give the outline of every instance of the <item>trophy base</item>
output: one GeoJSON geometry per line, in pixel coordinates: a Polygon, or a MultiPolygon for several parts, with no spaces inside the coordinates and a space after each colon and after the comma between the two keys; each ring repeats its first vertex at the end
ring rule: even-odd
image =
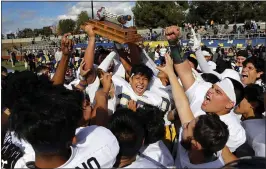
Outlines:
{"type": "Polygon", "coordinates": [[[141,35],[137,34],[137,32],[136,28],[130,27],[125,27],[121,25],[107,21],[101,21],[92,19],[87,22],[88,24],[93,25],[95,29],[94,30],[95,33],[101,36],[117,42],[122,44],[129,43],[129,42],[134,43],[142,41],[142,39],[141,35]]]}

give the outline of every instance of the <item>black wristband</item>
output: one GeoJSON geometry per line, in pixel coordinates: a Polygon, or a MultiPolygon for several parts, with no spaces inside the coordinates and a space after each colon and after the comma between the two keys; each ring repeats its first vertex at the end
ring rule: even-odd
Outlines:
{"type": "Polygon", "coordinates": [[[174,63],[177,64],[183,63],[187,58],[185,56],[182,51],[182,50],[181,46],[179,42],[175,40],[176,41],[168,41],[171,51],[171,54],[170,55],[173,60],[174,63]]]}

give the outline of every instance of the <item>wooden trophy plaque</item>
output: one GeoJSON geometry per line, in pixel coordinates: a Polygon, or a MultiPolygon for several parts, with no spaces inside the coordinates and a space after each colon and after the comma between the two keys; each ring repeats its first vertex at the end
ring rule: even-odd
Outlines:
{"type": "Polygon", "coordinates": [[[108,17],[104,8],[103,6],[100,10],[98,10],[97,14],[100,20],[92,19],[85,23],[92,25],[93,27],[94,25],[94,32],[99,35],[101,36],[117,42],[121,44],[130,43],[128,42],[135,43],[142,41],[142,36],[137,33],[137,29],[134,27],[127,27],[123,26],[127,21],[123,18],[127,18],[131,19],[131,16],[127,15],[128,16],[120,16],[116,17],[116,18],[120,24],[115,23],[110,21],[105,20],[105,17],[108,17]]]}

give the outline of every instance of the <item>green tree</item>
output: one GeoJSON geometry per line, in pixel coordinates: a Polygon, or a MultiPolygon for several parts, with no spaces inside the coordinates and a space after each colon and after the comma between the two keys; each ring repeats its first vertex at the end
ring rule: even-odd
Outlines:
{"type": "Polygon", "coordinates": [[[15,39],[15,34],[11,33],[9,34],[7,34],[7,39],[15,39]]]}
{"type": "Polygon", "coordinates": [[[59,20],[57,33],[60,35],[70,32],[73,32],[75,28],[76,23],[75,22],[74,20],[70,19],[61,19],[63,20],[59,20]]]}
{"type": "Polygon", "coordinates": [[[80,11],[82,12],[78,15],[76,23],[76,27],[75,31],[78,32],[80,29],[80,25],[84,24],[86,22],[90,19],[88,15],[87,11],[80,11]]]}
{"type": "Polygon", "coordinates": [[[19,31],[17,35],[18,38],[30,38],[34,36],[34,32],[31,30],[33,29],[27,28],[24,29],[19,31]]]}
{"type": "Polygon", "coordinates": [[[34,36],[37,37],[41,35],[43,35],[43,29],[34,29],[33,32],[34,32],[34,36]]]}
{"type": "Polygon", "coordinates": [[[26,28],[23,30],[25,33],[26,38],[30,38],[34,36],[33,30],[29,28],[26,28]]]}
{"type": "Polygon", "coordinates": [[[50,26],[46,26],[48,27],[43,27],[43,35],[47,37],[51,35],[52,34],[52,30],[51,30],[50,26]]]}
{"type": "Polygon", "coordinates": [[[150,28],[165,27],[171,25],[179,25],[184,21],[185,17],[184,11],[186,10],[187,2],[176,2],[168,1],[170,2],[155,1],[151,2],[145,1],[137,1],[135,6],[132,10],[134,15],[135,23],[137,27],[150,28]]]}
{"type": "Polygon", "coordinates": [[[187,16],[186,17],[186,22],[194,23],[195,22],[199,22],[200,24],[204,24],[206,20],[213,20],[217,23],[218,22],[224,24],[227,19],[230,23],[234,23],[235,21],[239,23],[243,23],[246,19],[247,20],[253,19],[257,21],[261,20],[264,21],[266,20],[265,9],[266,11],[266,2],[258,1],[191,1],[189,7],[189,12],[187,16]]]}
{"type": "Polygon", "coordinates": [[[1,34],[1,39],[5,39],[4,34],[1,34]]]}
{"type": "Polygon", "coordinates": [[[24,32],[20,30],[17,34],[17,37],[20,38],[24,38],[24,32]]]}

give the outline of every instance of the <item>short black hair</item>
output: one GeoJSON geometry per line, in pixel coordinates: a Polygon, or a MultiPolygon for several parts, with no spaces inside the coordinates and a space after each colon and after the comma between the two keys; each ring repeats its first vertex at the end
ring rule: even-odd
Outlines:
{"type": "Polygon", "coordinates": [[[206,113],[208,114],[199,116],[194,129],[193,134],[194,137],[196,141],[200,143],[206,156],[210,156],[224,148],[229,137],[229,133],[228,126],[222,121],[220,119],[218,115],[214,113],[206,113]]]}
{"type": "Polygon", "coordinates": [[[257,84],[251,84],[247,85],[244,89],[245,93],[245,97],[246,97],[248,101],[252,102],[256,102],[259,101],[263,102],[263,91],[262,87],[257,84]]]}
{"type": "Polygon", "coordinates": [[[231,80],[232,83],[234,87],[234,91],[236,96],[236,104],[234,105],[237,105],[243,100],[244,96],[244,88],[242,84],[236,80],[228,77],[225,78],[229,78],[227,79],[231,80]]]}
{"type": "Polygon", "coordinates": [[[204,44],[201,48],[202,52],[204,50],[210,53],[211,56],[213,56],[213,54],[210,48],[209,48],[205,45],[204,44]]]}
{"type": "Polygon", "coordinates": [[[244,89],[245,93],[245,97],[248,101],[249,102],[256,102],[258,104],[255,111],[255,115],[256,117],[260,117],[260,118],[262,117],[262,113],[265,111],[264,108],[264,97],[263,88],[257,84],[249,84],[251,85],[247,85],[244,89]]]}
{"type": "Polygon", "coordinates": [[[241,50],[237,52],[237,56],[242,56],[246,58],[248,57],[248,52],[245,50],[241,50]]]}
{"type": "Polygon", "coordinates": [[[40,65],[36,68],[36,72],[38,76],[38,73],[42,73],[43,70],[49,69],[49,67],[45,65],[40,65]]]}
{"type": "Polygon", "coordinates": [[[3,66],[1,66],[1,72],[3,72],[8,73],[7,68],[3,66]]]}
{"type": "Polygon", "coordinates": [[[136,156],[143,143],[144,137],[144,127],[141,121],[137,115],[136,114],[136,113],[129,109],[125,108],[121,108],[116,110],[114,114],[112,116],[109,122],[108,127],[118,140],[120,149],[119,154],[118,156],[122,157],[121,156],[131,157],[136,156]]]}
{"type": "Polygon", "coordinates": [[[211,73],[204,73],[200,75],[202,76],[200,77],[202,77],[204,81],[209,82],[213,84],[214,84],[219,81],[221,80],[215,75],[211,73]]]}
{"type": "Polygon", "coordinates": [[[145,105],[144,107],[140,108],[138,108],[136,114],[139,116],[143,123],[145,128],[145,140],[144,145],[148,145],[156,142],[163,139],[165,135],[165,129],[164,112],[162,111],[157,107],[149,105],[145,105]]]}
{"type": "Polygon", "coordinates": [[[55,86],[51,86],[48,88],[43,88],[36,90],[32,93],[23,96],[15,103],[13,107],[12,112],[9,118],[9,127],[11,131],[14,131],[16,136],[20,139],[24,139],[31,144],[36,153],[41,154],[61,154],[67,151],[66,145],[72,142],[73,137],[75,136],[75,132],[78,125],[83,116],[83,111],[82,107],[84,98],[82,92],[76,91],[68,90],[62,85],[55,86]]]}
{"type": "Polygon", "coordinates": [[[99,61],[98,61],[100,56],[103,55],[107,56],[110,52],[109,50],[105,49],[101,46],[98,46],[96,49],[94,57],[94,62],[95,64],[100,65],[99,61]]]}
{"type": "Polygon", "coordinates": [[[216,72],[221,73],[226,69],[232,69],[232,66],[230,61],[226,61],[222,59],[224,58],[222,58],[221,57],[217,59],[216,62],[216,66],[217,64],[216,68],[216,72]]]}
{"type": "Polygon", "coordinates": [[[133,65],[131,71],[130,75],[132,76],[133,75],[142,75],[147,77],[149,81],[150,81],[153,76],[153,72],[152,71],[149,67],[144,64],[136,64],[138,65],[133,65]]]}
{"type": "Polygon", "coordinates": [[[247,67],[245,66],[249,63],[253,64],[257,72],[264,72],[265,74],[264,66],[265,62],[264,64],[265,61],[264,60],[259,58],[252,57],[247,59],[243,62],[243,67],[247,67]]]}
{"type": "Polygon", "coordinates": [[[13,106],[16,101],[21,97],[29,93],[34,93],[37,88],[42,86],[51,85],[51,81],[47,78],[43,76],[44,77],[39,77],[34,73],[30,71],[23,71],[19,72],[17,71],[14,73],[9,74],[6,80],[6,84],[2,91],[2,101],[3,105],[1,106],[7,107],[11,110],[13,106]]]}

